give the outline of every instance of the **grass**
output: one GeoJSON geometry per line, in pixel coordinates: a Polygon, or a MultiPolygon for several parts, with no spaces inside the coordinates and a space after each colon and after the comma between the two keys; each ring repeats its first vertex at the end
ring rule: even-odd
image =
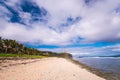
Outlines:
{"type": "Polygon", "coordinates": [[[45,58],[49,56],[45,56],[35,55],[29,55],[23,54],[17,55],[19,54],[6,53],[8,54],[4,53],[0,53],[0,58],[45,58]]]}

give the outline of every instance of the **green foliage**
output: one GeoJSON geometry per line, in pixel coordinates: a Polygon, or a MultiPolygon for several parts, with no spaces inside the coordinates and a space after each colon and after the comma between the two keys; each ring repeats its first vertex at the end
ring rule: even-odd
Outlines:
{"type": "Polygon", "coordinates": [[[0,55],[4,56],[4,55],[1,54],[1,53],[5,54],[5,56],[10,56],[15,57],[19,56],[20,57],[22,55],[26,56],[24,55],[28,56],[28,55],[32,57],[31,55],[37,55],[33,57],[44,56],[48,56],[46,57],[51,56],[49,57],[53,56],[57,56],[58,54],[53,52],[47,51],[40,51],[36,49],[27,47],[22,44],[21,44],[14,40],[8,39],[2,39],[0,36],[0,51],[0,55]],[[8,54],[8,53],[12,53],[13,54],[8,54]]]}
{"type": "Polygon", "coordinates": [[[60,52],[58,56],[66,58],[72,58],[72,54],[66,52],[62,52],[61,54],[60,52]]]}
{"type": "Polygon", "coordinates": [[[0,53],[0,57],[17,57],[19,55],[15,54],[8,54],[0,53]]]}
{"type": "Polygon", "coordinates": [[[33,55],[29,55],[23,54],[21,55],[9,53],[5,54],[4,53],[0,53],[0,57],[9,58],[18,58],[16,57],[23,58],[46,58],[48,56],[43,56],[33,55]]]}

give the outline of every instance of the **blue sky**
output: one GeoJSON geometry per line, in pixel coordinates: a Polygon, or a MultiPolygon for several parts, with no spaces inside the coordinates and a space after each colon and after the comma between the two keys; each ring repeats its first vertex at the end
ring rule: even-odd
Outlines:
{"type": "Polygon", "coordinates": [[[87,54],[94,55],[96,54],[103,55],[120,54],[120,1],[118,0],[0,0],[0,34],[3,38],[14,39],[22,43],[27,46],[41,50],[46,50],[60,52],[65,51],[69,52],[73,54],[87,54]]]}

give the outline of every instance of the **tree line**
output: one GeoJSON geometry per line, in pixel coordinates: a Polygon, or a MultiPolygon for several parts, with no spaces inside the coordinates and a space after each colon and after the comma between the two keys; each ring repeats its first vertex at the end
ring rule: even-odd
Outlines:
{"type": "Polygon", "coordinates": [[[18,54],[22,54],[33,55],[37,55],[50,56],[57,56],[58,54],[54,52],[46,51],[42,51],[32,48],[27,47],[20,43],[15,40],[7,39],[3,39],[1,36],[0,38],[0,53],[7,53],[18,54]]]}

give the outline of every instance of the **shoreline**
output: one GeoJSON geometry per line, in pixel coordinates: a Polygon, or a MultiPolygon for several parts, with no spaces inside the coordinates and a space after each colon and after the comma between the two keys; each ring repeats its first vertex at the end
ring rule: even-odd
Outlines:
{"type": "MultiPolygon", "coordinates": [[[[0,70],[4,69],[8,67],[20,65],[33,63],[38,61],[42,59],[43,58],[39,59],[35,59],[31,58],[26,59],[28,58],[0,58],[0,70]],[[5,62],[7,62],[8,61],[7,65],[5,64],[6,65],[1,65],[2,61],[5,62]],[[14,61],[12,62],[8,62],[10,61],[14,61]]],[[[114,77],[111,76],[114,74],[110,73],[107,73],[94,68],[92,68],[78,61],[73,59],[74,58],[62,58],[64,59],[65,59],[73,63],[74,64],[78,65],[79,67],[85,69],[91,73],[92,73],[103,78],[107,80],[119,80],[114,77]]],[[[62,57],[55,57],[57,58],[61,58],[62,57]]]]}
{"type": "Polygon", "coordinates": [[[89,66],[87,66],[87,65],[82,63],[78,61],[73,59],[74,58],[67,58],[67,60],[68,60],[75,64],[80,66],[80,67],[84,68],[90,72],[97,75],[98,76],[99,76],[107,80],[120,80],[115,78],[117,77],[113,77],[113,73],[107,73],[99,70],[95,68],[93,68],[89,66]]]}
{"type": "MultiPolygon", "coordinates": [[[[29,80],[29,77],[31,77],[32,80],[36,80],[37,77],[41,77],[40,80],[48,80],[50,79],[45,79],[48,78],[52,78],[51,80],[56,80],[56,79],[54,78],[59,77],[57,80],[80,80],[80,79],[85,80],[90,80],[88,79],[97,80],[105,80],[105,79],[96,75],[92,73],[87,70],[85,69],[87,68],[79,67],[76,63],[76,62],[71,59],[70,61],[70,59],[60,58],[54,57],[50,57],[50,58],[34,59],[24,59],[26,60],[22,59],[23,60],[19,59],[17,60],[19,61],[13,60],[9,60],[12,61],[13,61],[13,63],[17,65],[15,65],[9,66],[4,68],[6,69],[0,70],[0,76],[6,79],[2,79],[4,80],[9,80],[5,77],[8,76],[9,76],[10,79],[12,75],[14,75],[13,80],[18,80],[20,79],[16,79],[20,76],[16,73],[23,73],[19,75],[23,77],[20,77],[21,79],[29,80]],[[35,74],[39,72],[40,75],[43,75],[41,76],[36,76],[34,77],[30,76],[26,79],[27,74],[28,75],[32,73],[34,73],[35,71],[35,74]],[[20,62],[22,63],[17,64],[15,62],[20,62]],[[34,69],[34,67],[38,68],[38,70],[34,69]],[[25,77],[23,74],[26,73],[26,75],[25,77]],[[85,75],[88,77],[83,76],[81,75],[85,75]],[[66,75],[67,77],[65,78],[64,76],[66,75]],[[45,77],[43,77],[44,74],[45,77]],[[23,63],[24,61],[24,65],[23,63]],[[23,71],[25,70],[25,72],[23,71]],[[7,74],[6,72],[7,70],[7,74]],[[53,69],[55,70],[52,70],[53,69]],[[27,70],[29,71],[26,71],[27,70]],[[38,71],[39,70],[41,71],[38,71]],[[57,75],[58,74],[60,75],[57,75]]],[[[11,62],[9,63],[11,64],[11,62]]]]}

